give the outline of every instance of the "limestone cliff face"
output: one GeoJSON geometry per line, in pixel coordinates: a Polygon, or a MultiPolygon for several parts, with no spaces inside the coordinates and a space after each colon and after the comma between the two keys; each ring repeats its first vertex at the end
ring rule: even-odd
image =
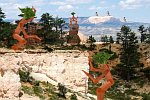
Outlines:
{"type": "Polygon", "coordinates": [[[20,78],[17,72],[18,72],[19,67],[18,63],[20,59],[17,58],[19,57],[11,56],[1,56],[0,59],[0,100],[19,100],[19,93],[21,85],[20,80],[20,78]]]}
{"type": "Polygon", "coordinates": [[[52,80],[56,83],[61,83],[65,85],[67,87],[75,91],[80,92],[85,92],[85,86],[88,87],[87,84],[87,78],[83,72],[81,71],[84,70],[88,72],[89,65],[88,64],[88,53],[86,52],[68,52],[56,51],[58,52],[48,53],[37,53],[33,54],[23,53],[8,53],[0,55],[0,99],[1,100],[1,98],[9,98],[10,100],[14,100],[18,98],[19,98],[19,91],[21,87],[20,79],[18,73],[17,73],[19,68],[26,70],[29,70],[34,76],[35,74],[37,78],[43,75],[48,76],[46,77],[52,80]]]}

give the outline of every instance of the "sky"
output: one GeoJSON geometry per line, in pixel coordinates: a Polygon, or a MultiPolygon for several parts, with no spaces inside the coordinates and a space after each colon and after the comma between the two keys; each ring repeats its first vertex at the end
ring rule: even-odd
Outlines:
{"type": "Polygon", "coordinates": [[[150,0],[0,0],[0,6],[5,14],[6,14],[6,19],[19,19],[18,15],[21,13],[19,9],[18,8],[30,7],[34,6],[35,7],[37,11],[36,14],[37,18],[40,18],[43,13],[49,13],[55,17],[57,16],[59,17],[66,18],[71,17],[71,12],[75,12],[77,17],[87,17],[94,16],[96,11],[97,13],[98,11],[99,16],[105,16],[107,11],[109,11],[111,15],[117,18],[123,19],[123,17],[126,17],[127,21],[139,22],[143,22],[150,23],[150,12],[149,14],[150,6],[150,0]]]}

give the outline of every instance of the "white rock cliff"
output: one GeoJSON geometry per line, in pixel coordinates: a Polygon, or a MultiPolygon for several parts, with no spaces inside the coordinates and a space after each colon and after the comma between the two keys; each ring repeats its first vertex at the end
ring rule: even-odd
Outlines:
{"type": "MultiPolygon", "coordinates": [[[[69,52],[64,52],[58,51],[60,52],[48,53],[38,53],[33,54],[21,53],[11,53],[1,54],[0,57],[0,100],[19,100],[19,94],[21,86],[20,79],[18,72],[19,68],[24,68],[22,69],[30,70],[31,74],[34,77],[42,81],[48,81],[55,85],[59,84],[57,83],[61,83],[63,84],[67,87],[77,92],[81,92],[84,93],[87,86],[87,80],[88,82],[86,75],[81,71],[83,70],[88,71],[89,66],[88,63],[88,57],[87,59],[88,53],[86,52],[73,52],[67,51],[69,52]]],[[[21,100],[25,100],[24,96],[21,100]]]]}

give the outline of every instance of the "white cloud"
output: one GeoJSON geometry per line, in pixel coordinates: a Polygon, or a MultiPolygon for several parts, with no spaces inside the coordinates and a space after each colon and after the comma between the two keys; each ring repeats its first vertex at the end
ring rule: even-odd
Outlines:
{"type": "Polygon", "coordinates": [[[73,6],[71,5],[61,5],[63,6],[59,6],[58,9],[59,10],[64,11],[68,11],[73,10],[73,6]]]}
{"type": "Polygon", "coordinates": [[[119,2],[119,4],[122,8],[127,9],[135,9],[139,7],[146,6],[150,6],[150,0],[123,0],[119,2]]]}
{"type": "Polygon", "coordinates": [[[100,4],[103,5],[107,2],[105,1],[100,1],[100,4]]]}
{"type": "Polygon", "coordinates": [[[88,9],[91,10],[100,10],[108,8],[106,7],[94,6],[92,6],[88,9]]]}
{"type": "Polygon", "coordinates": [[[70,5],[75,4],[73,5],[80,4],[84,4],[89,3],[94,0],[70,0],[58,1],[54,0],[56,1],[52,1],[48,4],[52,5],[56,5],[60,6],[65,5],[70,5]]]}
{"type": "Polygon", "coordinates": [[[74,4],[80,4],[85,3],[89,3],[94,0],[66,0],[67,3],[74,4]]]}
{"type": "Polygon", "coordinates": [[[19,18],[18,15],[21,13],[19,9],[17,8],[23,8],[27,6],[30,7],[34,6],[36,8],[37,12],[40,12],[41,8],[41,6],[45,5],[45,1],[44,3],[43,0],[37,0],[39,1],[35,0],[25,1],[9,0],[5,1],[6,0],[0,0],[1,4],[0,2],[0,6],[5,13],[6,14],[6,18],[10,19],[19,18]]]}
{"type": "Polygon", "coordinates": [[[64,12],[70,11],[76,9],[78,9],[78,4],[84,4],[89,3],[93,0],[77,0],[79,1],[75,0],[66,0],[62,1],[53,1],[48,4],[53,5],[59,6],[58,7],[57,11],[66,11],[64,12]]]}
{"type": "Polygon", "coordinates": [[[102,7],[91,6],[89,9],[90,10],[100,10],[102,7]]]}
{"type": "Polygon", "coordinates": [[[59,1],[54,1],[56,2],[51,2],[48,4],[53,5],[59,5],[57,6],[61,5],[65,5],[67,3],[59,1]]]}

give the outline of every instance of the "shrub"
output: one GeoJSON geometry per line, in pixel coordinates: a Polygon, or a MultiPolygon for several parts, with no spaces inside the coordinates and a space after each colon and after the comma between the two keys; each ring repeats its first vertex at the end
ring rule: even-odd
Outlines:
{"type": "Polygon", "coordinates": [[[34,81],[33,84],[35,86],[39,86],[40,81],[34,81]]]}
{"type": "Polygon", "coordinates": [[[20,81],[21,80],[23,82],[32,82],[33,78],[32,80],[32,77],[28,76],[31,74],[28,72],[24,72],[26,71],[19,70],[20,81]]]}
{"type": "Polygon", "coordinates": [[[40,98],[43,99],[45,99],[44,94],[43,88],[39,86],[33,86],[34,94],[40,98]]]}
{"type": "Polygon", "coordinates": [[[108,53],[104,52],[100,52],[98,53],[93,56],[93,62],[97,64],[99,63],[102,64],[106,64],[108,59],[112,56],[108,53]]]}
{"type": "Polygon", "coordinates": [[[94,44],[90,44],[89,50],[91,50],[89,51],[95,50],[96,45],[94,44]]]}
{"type": "Polygon", "coordinates": [[[58,87],[59,93],[60,96],[65,97],[65,95],[67,92],[67,90],[65,86],[60,83],[58,83],[58,87]]]}
{"type": "Polygon", "coordinates": [[[35,93],[34,92],[32,88],[33,87],[23,86],[22,86],[21,90],[25,92],[24,93],[31,95],[35,93]]]}
{"type": "Polygon", "coordinates": [[[75,93],[74,92],[71,96],[70,100],[77,100],[77,97],[75,93]]]}
{"type": "Polygon", "coordinates": [[[110,60],[112,60],[119,57],[117,56],[116,52],[114,52],[105,48],[104,48],[99,50],[100,52],[104,52],[108,53],[112,55],[109,59],[110,60]]]}
{"type": "Polygon", "coordinates": [[[148,68],[143,69],[144,74],[148,79],[149,81],[150,79],[150,67],[146,67],[148,68]]]}
{"type": "Polygon", "coordinates": [[[148,94],[144,93],[142,94],[143,100],[150,100],[150,93],[148,94]]]}

